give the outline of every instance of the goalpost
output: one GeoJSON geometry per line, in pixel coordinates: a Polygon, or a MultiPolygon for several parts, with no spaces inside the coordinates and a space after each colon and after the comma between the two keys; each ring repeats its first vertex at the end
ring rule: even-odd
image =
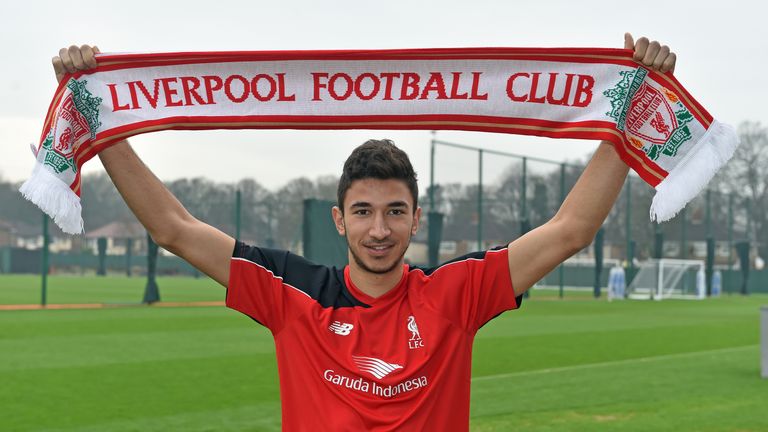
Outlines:
{"type": "Polygon", "coordinates": [[[638,272],[627,288],[627,298],[634,299],[647,299],[660,300],[673,298],[680,299],[703,299],[706,295],[704,268],[704,260],[656,259],[650,259],[640,264],[638,272]]]}

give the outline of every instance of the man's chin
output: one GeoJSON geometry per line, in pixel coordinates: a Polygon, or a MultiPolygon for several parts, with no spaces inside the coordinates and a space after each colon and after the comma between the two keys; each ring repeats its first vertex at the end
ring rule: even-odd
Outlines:
{"type": "Polygon", "coordinates": [[[355,254],[353,254],[353,257],[358,267],[359,267],[363,270],[373,274],[386,274],[391,272],[399,267],[402,259],[396,259],[390,262],[384,262],[376,260],[364,260],[355,254]]]}

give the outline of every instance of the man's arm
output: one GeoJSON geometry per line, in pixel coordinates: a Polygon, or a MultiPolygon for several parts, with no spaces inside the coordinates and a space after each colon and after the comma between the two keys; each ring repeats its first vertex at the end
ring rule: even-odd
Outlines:
{"type": "MultiPolygon", "coordinates": [[[[508,252],[510,273],[515,295],[521,294],[570,256],[589,245],[605,219],[619,194],[628,171],[628,167],[618,156],[611,143],[602,141],[588,165],[556,214],[551,220],[509,244],[508,252]]],[[[647,38],[641,38],[635,43],[628,32],[625,36],[625,48],[635,50],[634,59],[653,69],[663,72],[674,71],[676,56],[668,48],[655,41],[649,42],[647,38]]]]}
{"type": "MultiPolygon", "coordinates": [[[[122,141],[100,152],[99,156],[108,174],[128,206],[143,225],[158,245],[181,257],[197,268],[224,286],[228,285],[230,261],[234,247],[235,239],[217,229],[194,218],[151,171],[146,167],[133,150],[127,141],[122,141]]],[[[98,48],[85,45],[81,47],[74,46],[60,50],[59,55],[52,60],[57,79],[61,80],[65,74],[96,67],[95,54],[99,52],[98,48]]]]}

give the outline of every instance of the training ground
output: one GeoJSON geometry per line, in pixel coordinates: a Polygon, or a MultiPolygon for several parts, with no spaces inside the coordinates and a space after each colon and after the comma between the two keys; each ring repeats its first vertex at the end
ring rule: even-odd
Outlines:
{"type": "MultiPolygon", "coordinates": [[[[760,379],[759,336],[759,307],[768,303],[768,296],[729,296],[701,301],[605,301],[568,293],[562,301],[550,294],[535,291],[519,311],[505,313],[479,330],[474,347],[471,418],[471,431],[768,431],[768,380],[760,379]]],[[[144,283],[141,278],[50,277],[48,303],[109,304],[93,309],[0,310],[0,431],[280,431],[280,410],[276,362],[270,333],[243,315],[220,306],[184,306],[192,302],[222,302],[225,289],[206,279],[159,278],[162,300],[173,302],[175,307],[138,306],[144,283]]],[[[40,302],[39,278],[0,275],[0,305],[40,302]]]]}

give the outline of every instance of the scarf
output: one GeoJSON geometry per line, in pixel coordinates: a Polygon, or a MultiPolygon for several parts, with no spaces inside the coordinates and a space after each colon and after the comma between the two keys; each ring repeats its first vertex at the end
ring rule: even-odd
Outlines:
{"type": "Polygon", "coordinates": [[[132,135],[170,129],[408,129],[480,131],[562,138],[606,140],[611,142],[622,160],[656,191],[650,210],[652,220],[664,221],[671,218],[703,189],[718,169],[730,159],[738,142],[734,129],[715,120],[671,74],[653,71],[633,60],[631,50],[591,48],[452,48],[444,49],[158,53],[98,55],[98,68],[69,75],[62,80],[49,107],[35,156],[37,160],[31,176],[19,191],[44,211],[67,233],[83,232],[80,199],[82,165],[100,151],[132,135]]]}

